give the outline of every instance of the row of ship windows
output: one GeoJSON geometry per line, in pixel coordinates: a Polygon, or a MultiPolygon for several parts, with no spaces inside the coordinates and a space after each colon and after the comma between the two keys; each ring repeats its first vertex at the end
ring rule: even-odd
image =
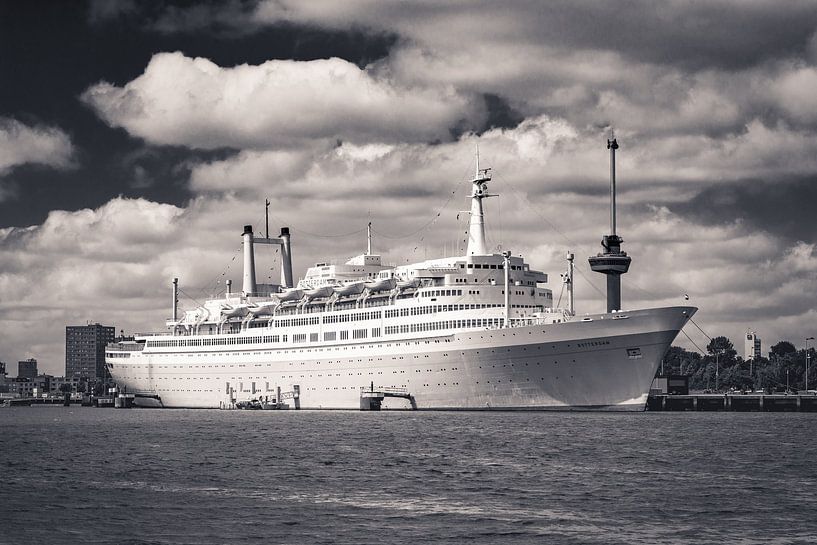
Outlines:
{"type": "MultiPolygon", "coordinates": [[[[468,264],[467,267],[469,269],[485,269],[500,270],[504,270],[504,264],[468,264]]],[[[522,270],[522,267],[520,266],[511,265],[510,270],[522,270]]]]}
{"type": "MultiPolygon", "coordinates": [[[[221,380],[227,377],[208,376],[204,377],[178,376],[168,376],[165,380],[221,380]]],[[[335,376],[340,377],[342,373],[327,373],[326,375],[318,373],[316,374],[300,375],[300,378],[329,377],[335,376]]],[[[425,369],[425,372],[431,373],[434,372],[448,372],[449,368],[442,368],[437,370],[433,369],[425,369]]],[[[263,377],[259,376],[251,377],[243,377],[244,380],[251,380],[254,378],[258,380],[270,380],[270,377],[263,377]]],[[[124,376],[124,378],[147,380],[151,377],[141,376],[124,376]]],[[[348,372],[348,376],[362,376],[363,372],[348,372]]],[[[405,374],[407,370],[393,370],[391,374],[405,374]]],[[[367,375],[373,375],[375,374],[382,375],[383,371],[372,372],[371,370],[367,375]]],[[[295,378],[295,375],[282,375],[282,378],[295,378]]],[[[243,378],[231,376],[229,380],[235,380],[243,378]]],[[[450,371],[458,371],[459,367],[452,367],[450,371]]],[[[415,372],[420,373],[424,371],[423,369],[416,369],[415,372]]],[[[269,382],[267,382],[265,387],[269,390],[269,382]]],[[[252,382],[254,388],[255,382],[252,382]]],[[[244,384],[242,382],[238,384],[244,384]]]]}
{"type": "MultiPolygon", "coordinates": [[[[369,311],[367,312],[362,312],[340,315],[330,315],[323,318],[323,323],[326,324],[364,320],[375,319],[382,319],[382,311],[369,311]]],[[[278,321],[276,320],[276,326],[278,326],[278,321]]]]}
{"type": "MultiPolygon", "coordinates": [[[[407,324],[400,326],[388,326],[384,329],[386,334],[393,334],[429,331],[450,328],[500,327],[504,319],[495,318],[493,319],[468,319],[416,324],[407,324]]],[[[271,335],[269,336],[260,336],[214,339],[178,339],[163,341],[152,340],[147,343],[149,347],[211,346],[218,345],[218,341],[232,341],[225,344],[247,344],[254,343],[287,342],[288,335],[271,335]]],[[[130,353],[114,353],[108,352],[105,357],[112,358],[119,358],[130,357],[130,353]]],[[[358,339],[366,338],[366,330],[362,329],[353,334],[353,338],[358,339]]],[[[324,341],[336,340],[335,332],[324,332],[324,341]]],[[[380,337],[381,328],[372,328],[372,337],[380,337]]],[[[348,340],[348,331],[340,331],[340,340],[348,340]]],[[[293,342],[306,342],[305,334],[297,334],[298,339],[293,342]]],[[[309,341],[318,341],[317,333],[311,333],[309,341]]],[[[350,347],[327,347],[326,350],[348,349],[350,347]]],[[[440,343],[439,339],[423,341],[427,344],[431,342],[440,343]]],[[[202,357],[202,353],[196,354],[187,354],[189,358],[197,355],[202,357]]],[[[323,348],[316,348],[315,351],[323,351],[323,348]]],[[[443,339],[443,342],[450,342],[450,339],[443,339]]],[[[420,340],[413,343],[420,344],[420,340]]],[[[250,355],[249,351],[243,355],[250,355]]],[[[359,347],[352,345],[353,349],[359,347]]],[[[394,345],[400,346],[401,342],[394,345]]],[[[390,342],[385,346],[391,346],[390,342]]],[[[306,351],[311,352],[312,348],[306,351]]],[[[412,343],[407,341],[407,345],[412,343]]]]}
{"type": "MultiPolygon", "coordinates": [[[[376,345],[375,344],[365,344],[341,346],[292,349],[291,353],[316,352],[346,350],[369,349],[376,345]]],[[[399,342],[379,343],[376,346],[380,348],[384,346],[388,347],[406,345],[418,345],[422,343],[428,344],[433,343],[450,343],[451,339],[446,338],[444,339],[428,339],[421,341],[408,341],[404,343],[399,342]]],[[[262,352],[258,351],[250,352],[229,351],[226,353],[211,353],[203,352],[186,354],[188,357],[197,356],[208,356],[239,355],[249,356],[256,354],[271,355],[273,351],[266,351],[262,352]]],[[[161,357],[177,357],[185,354],[171,354],[154,354],[161,357]]],[[[289,354],[290,350],[283,349],[283,354],[289,354]]],[[[348,331],[344,338],[342,331],[341,339],[348,338],[348,331]]],[[[281,353],[281,348],[275,352],[281,353]]],[[[239,364],[238,367],[243,367],[243,364],[239,364]]],[[[151,347],[158,346],[151,344],[151,347]]],[[[159,341],[150,341],[153,342],[161,342],[159,341]]]]}
{"type": "MultiPolygon", "coordinates": [[[[503,307],[503,304],[455,304],[451,305],[434,305],[397,309],[391,309],[384,311],[372,311],[335,315],[324,316],[322,323],[327,324],[376,319],[412,316],[441,312],[472,310],[503,307]]],[[[273,325],[277,327],[290,327],[320,324],[319,317],[303,317],[305,318],[275,319],[273,325]]],[[[433,297],[455,295],[462,296],[463,290],[450,290],[433,290],[421,293],[421,297],[433,297]]],[[[511,305],[512,308],[538,308],[542,305],[511,305]]],[[[468,290],[469,295],[480,295],[480,290],[468,290]]],[[[515,295],[525,295],[525,291],[514,291],[515,295]]],[[[260,323],[266,323],[263,319],[260,323]]]]}
{"type": "Polygon", "coordinates": [[[441,289],[439,290],[431,290],[425,291],[420,293],[420,297],[431,297],[454,296],[463,296],[463,289],[441,289]]]}
{"type": "Polygon", "coordinates": [[[149,340],[146,343],[146,347],[158,348],[171,347],[215,346],[226,345],[246,344],[269,343],[288,342],[288,335],[282,335],[253,336],[237,337],[229,337],[198,339],[149,340]]]}
{"type": "Polygon", "coordinates": [[[425,323],[406,324],[393,326],[386,326],[385,330],[385,334],[413,333],[417,332],[432,331],[443,329],[481,327],[498,327],[502,324],[503,320],[498,318],[493,318],[489,319],[475,319],[453,320],[425,323]]]}
{"type": "MultiPolygon", "coordinates": [[[[169,365],[159,365],[155,367],[162,369],[179,368],[199,368],[199,366],[169,365]]],[[[516,367],[518,364],[510,363],[501,364],[501,368],[516,367]]],[[[405,356],[393,356],[390,360],[403,360],[405,356]]],[[[202,365],[201,369],[212,367],[219,368],[218,364],[209,366],[202,365]]],[[[258,376],[254,377],[245,377],[249,379],[255,378],[258,379],[269,379],[269,377],[262,377],[258,376]]],[[[210,376],[212,377],[200,377],[205,380],[216,379],[219,377],[210,376]]],[[[330,361],[324,362],[330,364],[334,363],[343,364],[342,359],[336,362],[330,361]]],[[[176,379],[181,380],[185,378],[189,380],[195,377],[183,377],[181,376],[176,379]]],[[[232,368],[236,366],[231,364],[227,366],[222,364],[221,368],[228,367],[232,368]]],[[[541,360],[533,363],[537,366],[542,366],[541,360]]],[[[125,378],[148,378],[143,376],[139,377],[135,376],[131,377],[126,376],[125,378]]],[[[490,368],[497,368],[500,364],[492,364],[490,368]]],[[[554,366],[559,364],[558,360],[554,360],[553,362],[554,366]]],[[[356,361],[351,359],[346,362],[352,364],[356,361]]],[[[321,361],[313,362],[312,363],[317,365],[321,365],[321,361]]],[[[448,371],[447,367],[439,370],[441,372],[448,371]]],[[[434,369],[426,369],[425,372],[434,372],[434,369]]],[[[414,359],[419,359],[420,355],[413,355],[414,359]]],[[[575,364],[577,360],[573,359],[569,364],[575,364]]],[[[531,364],[525,362],[523,367],[527,367],[531,364]]],[[[134,366],[134,370],[143,367],[141,366],[134,366]]],[[[460,370],[456,367],[450,369],[454,371],[460,370]]],[[[415,372],[419,373],[423,370],[418,368],[415,372]]],[[[448,357],[449,353],[444,353],[443,356],[448,357]]],[[[358,363],[362,362],[362,359],[356,359],[358,363]]],[[[255,364],[255,367],[260,367],[262,364],[255,364]]],[[[349,376],[353,376],[355,373],[349,372],[349,376]]],[[[369,362],[373,362],[373,359],[369,357],[369,362]]],[[[238,365],[238,367],[246,367],[246,365],[238,365]]],[[[478,368],[483,369],[483,365],[479,365],[478,368]]],[[[377,361],[382,361],[382,358],[377,358],[377,361]]],[[[300,365],[305,365],[305,362],[300,362],[300,365]]],[[[338,372],[335,376],[342,376],[338,372]]],[[[305,375],[300,375],[301,379],[305,377],[305,375]]],[[[318,377],[322,377],[322,374],[317,374],[318,377]]],[[[424,355],[425,359],[429,357],[428,355],[424,355]]],[[[333,376],[332,374],[331,373],[325,376],[333,376]]],[[[145,369],[151,366],[145,365],[145,369]]],[[[294,378],[291,374],[288,378],[294,378]]],[[[314,376],[310,374],[309,377],[311,378],[314,376]]],[[[521,362],[518,367],[522,367],[521,362]]],[[[377,373],[382,375],[382,371],[377,373]]],[[[400,373],[404,373],[406,371],[400,371],[400,373]]],[[[294,365],[291,361],[290,366],[294,365]]],[[[396,370],[392,373],[397,374],[396,370]]],[[[235,380],[234,376],[230,379],[235,380]]],[[[286,378],[285,374],[282,378],[286,378]]],[[[359,375],[362,373],[356,373],[359,375]]]]}
{"type": "MultiPolygon", "coordinates": [[[[227,368],[225,367],[233,368],[237,367],[239,368],[243,368],[247,367],[247,364],[213,364],[211,365],[155,365],[160,369],[172,369],[180,368],[178,369],[218,368],[227,368]]],[[[355,359],[351,359],[347,360],[347,363],[351,364],[364,362],[362,358],[355,359]]],[[[332,364],[335,363],[343,365],[344,361],[340,359],[336,361],[334,360],[329,360],[322,363],[332,364]]],[[[390,360],[403,360],[405,356],[392,356],[390,360]]],[[[515,365],[513,362],[508,364],[502,364],[502,367],[514,367],[515,365]]],[[[262,367],[265,365],[260,363],[256,363],[252,365],[255,367],[262,367]]],[[[143,365],[136,365],[131,368],[136,369],[141,369],[143,365]]],[[[313,364],[317,365],[321,365],[322,361],[314,361],[313,364]]],[[[146,370],[151,367],[151,365],[147,364],[143,366],[146,370]]],[[[449,353],[442,353],[443,357],[449,357],[449,353]]],[[[374,362],[375,358],[368,358],[368,362],[374,362]]],[[[553,364],[558,365],[559,361],[554,359],[553,364]]],[[[375,360],[380,362],[384,359],[379,357],[375,360]]],[[[420,355],[413,355],[414,359],[418,359],[420,355]]],[[[535,365],[539,366],[543,362],[535,362],[535,365]]],[[[498,365],[494,364],[490,366],[495,369],[498,365]]],[[[572,359],[570,363],[576,363],[576,359],[572,359]]],[[[294,365],[293,361],[288,363],[290,366],[294,365]]],[[[300,365],[305,365],[307,362],[300,362],[300,365]]],[[[541,346],[537,346],[537,350],[541,350],[541,346]]],[[[495,353],[497,350],[491,350],[491,353],[495,353]]],[[[526,362],[524,365],[526,367],[530,364],[526,362]]],[[[428,358],[429,354],[425,354],[424,357],[428,358]]],[[[459,353],[463,356],[465,356],[464,352],[459,353]]],[[[479,369],[481,369],[484,367],[480,364],[479,369]]],[[[507,349],[508,353],[512,351],[511,349],[507,349]]],[[[112,363],[110,367],[115,367],[112,363]]],[[[457,370],[457,368],[452,368],[452,370],[457,370]]],[[[441,369],[441,371],[445,371],[447,369],[441,369]]],[[[524,348],[522,349],[525,351],[528,349],[524,348]]],[[[476,354],[479,354],[479,351],[476,351],[476,354]]],[[[255,377],[260,379],[262,377],[255,377]]],[[[230,377],[234,379],[236,377],[230,377]]],[[[428,371],[431,372],[430,368],[428,371]]],[[[416,372],[420,372],[419,370],[416,372]]]]}
{"type": "MultiPolygon", "coordinates": [[[[213,389],[185,389],[163,388],[156,388],[155,392],[207,392],[214,393],[213,389]]],[[[326,387],[323,389],[328,390],[332,389],[337,390],[341,389],[346,390],[360,391],[360,387],[349,386],[349,387],[342,386],[340,387],[326,387]]],[[[248,390],[239,390],[239,392],[246,393],[254,393],[252,394],[262,393],[260,389],[254,391],[248,390]]],[[[498,384],[504,381],[498,380],[493,381],[488,380],[485,384],[498,384]]],[[[317,387],[306,387],[304,391],[317,391],[317,387]]],[[[448,383],[437,383],[436,386],[439,387],[449,386],[448,383]]],[[[422,387],[433,387],[431,383],[423,383],[422,387]]],[[[450,386],[459,386],[460,382],[452,382],[450,386]]],[[[560,376],[554,376],[552,380],[559,380],[560,376]]],[[[507,379],[506,382],[513,383],[513,379],[507,379]]],[[[526,378],[525,382],[531,382],[531,378],[526,378]]],[[[544,381],[546,377],[540,377],[540,381],[544,381]]],[[[267,390],[268,393],[272,393],[275,390],[267,390]]],[[[568,377],[573,380],[573,374],[568,377]]],[[[475,384],[480,384],[480,381],[475,381],[475,384]]],[[[404,384],[403,388],[407,387],[404,384]]]]}
{"type": "MultiPolygon", "coordinates": [[[[248,393],[252,394],[273,393],[277,390],[268,386],[265,389],[257,388],[253,382],[250,388],[244,389],[243,383],[239,383],[239,389],[231,391],[230,384],[227,383],[225,393],[248,393]]],[[[213,392],[216,390],[210,389],[185,389],[163,388],[156,388],[155,391],[160,392],[179,392],[183,391],[190,392],[213,392]]],[[[359,391],[366,387],[354,386],[340,386],[338,387],[325,387],[324,390],[337,389],[359,391]]],[[[498,379],[496,380],[486,380],[485,384],[501,384],[504,380],[498,379]]],[[[316,391],[318,387],[305,387],[304,391],[316,391]]],[[[448,386],[447,382],[437,383],[437,387],[444,386],[448,386]]],[[[433,387],[431,383],[423,383],[422,387],[433,387]]],[[[560,380],[559,376],[547,378],[550,380],[560,380]]],[[[452,381],[451,386],[456,386],[461,383],[452,381]]],[[[524,382],[531,382],[531,377],[526,377],[524,382]]],[[[508,383],[513,383],[514,379],[504,379],[508,383]]],[[[573,374],[563,378],[575,379],[573,374]]],[[[538,380],[543,381],[548,377],[541,376],[538,380]]],[[[481,381],[476,381],[473,383],[479,385],[481,381]]],[[[408,386],[404,385],[401,387],[405,388],[408,386]]],[[[373,375],[373,373],[368,373],[368,375],[373,375]]],[[[301,378],[305,378],[302,374],[301,378]]],[[[356,374],[361,376],[361,373],[356,374]]]]}
{"type": "MultiPolygon", "coordinates": [[[[385,318],[389,318],[411,316],[426,314],[432,314],[442,312],[448,312],[468,310],[474,310],[505,307],[503,304],[455,304],[451,305],[433,305],[409,308],[388,310],[385,313],[385,318]]],[[[535,308],[541,310],[540,305],[511,305],[511,308],[535,308]]]]}
{"type": "Polygon", "coordinates": [[[305,318],[295,318],[289,319],[275,320],[275,325],[278,327],[289,327],[311,325],[315,325],[319,324],[319,317],[307,317],[305,318]]]}
{"type": "MultiPolygon", "coordinates": [[[[153,340],[147,341],[147,346],[153,348],[201,346],[217,346],[222,345],[270,343],[288,342],[288,334],[278,335],[252,336],[228,338],[193,339],[153,340]]],[[[292,334],[292,343],[318,342],[320,337],[318,332],[292,334]]],[[[339,332],[324,332],[324,341],[349,340],[349,331],[341,331],[339,332]]],[[[369,329],[353,329],[352,334],[352,339],[357,340],[369,338],[369,329]]],[[[130,353],[107,353],[106,357],[116,358],[121,357],[130,357],[130,353]]],[[[381,337],[381,328],[371,328],[371,338],[381,337]]]]}

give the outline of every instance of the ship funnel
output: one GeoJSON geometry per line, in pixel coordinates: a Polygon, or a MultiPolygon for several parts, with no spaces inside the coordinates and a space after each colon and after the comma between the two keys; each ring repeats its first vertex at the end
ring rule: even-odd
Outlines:
{"type": "Polygon", "coordinates": [[[289,227],[282,227],[279,237],[282,241],[281,248],[281,255],[282,259],[281,268],[281,287],[290,288],[294,287],[292,275],[292,265],[291,250],[290,231],[289,227]]]}
{"type": "Polygon", "coordinates": [[[588,259],[592,270],[607,275],[607,312],[613,312],[621,309],[621,281],[620,276],[628,271],[631,259],[625,252],[621,251],[621,245],[623,241],[616,233],[616,183],[615,160],[616,151],[619,147],[613,133],[607,141],[607,147],[610,151],[610,194],[611,198],[610,209],[610,235],[604,235],[601,243],[603,252],[588,259]]]}
{"type": "Polygon", "coordinates": [[[256,281],[254,257],[253,231],[251,225],[245,225],[243,235],[243,254],[244,258],[243,269],[243,282],[242,291],[246,297],[256,292],[256,281]]]}

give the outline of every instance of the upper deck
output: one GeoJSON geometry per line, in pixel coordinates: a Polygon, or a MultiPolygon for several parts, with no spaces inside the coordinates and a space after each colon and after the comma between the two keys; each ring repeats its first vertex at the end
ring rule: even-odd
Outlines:
{"type": "MultiPolygon", "coordinates": [[[[208,300],[205,304],[185,312],[181,320],[167,322],[170,335],[206,335],[232,333],[258,328],[288,328],[313,325],[353,322],[376,316],[381,319],[402,318],[441,312],[464,312],[463,316],[470,317],[469,311],[495,309],[494,315],[504,306],[504,257],[499,255],[439,259],[387,269],[380,266],[378,256],[360,256],[351,260],[340,270],[334,265],[316,264],[294,288],[263,296],[255,294],[227,294],[222,298],[208,300]],[[371,312],[382,307],[392,307],[384,312],[371,312]],[[367,263],[363,258],[376,257],[367,263]]],[[[520,257],[511,257],[509,275],[510,307],[515,318],[552,308],[552,291],[537,286],[547,281],[546,274],[531,270],[520,257]]]]}

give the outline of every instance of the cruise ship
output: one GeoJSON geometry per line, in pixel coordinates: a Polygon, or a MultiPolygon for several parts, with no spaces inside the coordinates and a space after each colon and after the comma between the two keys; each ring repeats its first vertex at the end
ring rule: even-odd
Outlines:
{"type": "MultiPolygon", "coordinates": [[[[567,308],[555,308],[547,274],[533,269],[521,256],[487,250],[484,207],[492,170],[480,168],[478,156],[475,176],[471,179],[470,216],[466,254],[391,267],[372,251],[371,223],[366,251],[342,263],[315,263],[295,285],[292,274],[292,248],[289,228],[282,228],[279,237],[258,236],[249,225],[243,231],[243,290],[234,292],[228,281],[227,293],[179,314],[177,278],[173,280],[172,314],[163,333],[137,334],[133,341],[114,343],[106,348],[106,364],[120,391],[135,395],[137,405],[184,408],[232,408],[252,403],[266,407],[302,409],[544,410],[553,409],[643,410],[655,372],[669,345],[697,309],[685,306],[620,311],[620,301],[614,301],[606,313],[578,315],[573,311],[573,256],[569,253],[567,272],[562,276],[569,294],[567,308]],[[281,257],[281,285],[257,284],[254,247],[261,244],[278,246],[281,257]]],[[[592,269],[608,274],[608,302],[621,291],[609,282],[627,270],[630,258],[620,251],[620,240],[615,234],[615,146],[611,151],[612,235],[605,236],[604,253],[590,258],[592,269]]]]}

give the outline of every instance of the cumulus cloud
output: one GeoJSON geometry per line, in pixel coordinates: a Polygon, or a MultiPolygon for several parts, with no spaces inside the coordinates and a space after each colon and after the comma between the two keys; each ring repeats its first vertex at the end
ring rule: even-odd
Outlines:
{"type": "MultiPolygon", "coordinates": [[[[782,9],[778,2],[760,1],[748,6],[740,2],[722,1],[704,3],[670,2],[659,5],[641,0],[600,5],[595,2],[555,2],[544,9],[539,2],[515,2],[512,9],[490,2],[471,3],[466,10],[457,2],[413,3],[388,3],[359,0],[342,3],[269,0],[256,3],[233,3],[166,9],[164,19],[206,25],[208,20],[244,30],[287,24],[335,30],[366,29],[373,33],[390,33],[400,37],[387,56],[365,71],[396,89],[421,89],[434,95],[449,97],[452,92],[459,100],[458,115],[440,119],[421,139],[445,138],[446,131],[480,127],[483,111],[462,106],[461,100],[475,104],[486,94],[508,101],[511,108],[524,116],[558,115],[581,127],[612,124],[652,137],[677,133],[734,134],[753,120],[815,125],[813,95],[805,90],[812,87],[817,6],[810,2],[791,2],[782,9]]],[[[418,136],[408,131],[406,140],[418,140],[418,136]]],[[[99,87],[110,99],[117,95],[99,87]]],[[[390,118],[381,116],[389,127],[390,118]]]]}
{"type": "Polygon", "coordinates": [[[484,104],[472,102],[450,89],[434,89],[400,86],[387,78],[337,58],[308,61],[272,60],[257,66],[243,65],[223,69],[207,59],[186,57],[179,52],[156,54],[141,75],[121,88],[103,81],[89,88],[81,97],[110,125],[119,127],[154,144],[184,145],[197,148],[233,147],[243,149],[264,149],[295,145],[310,139],[339,139],[357,142],[420,141],[451,139],[450,129],[464,120],[482,119],[484,104]]]}
{"type": "MultiPolygon", "coordinates": [[[[185,309],[224,289],[224,280],[241,281],[241,225],[252,224],[260,231],[263,224],[263,200],[219,195],[209,192],[183,208],[136,199],[116,199],[97,209],[51,213],[42,226],[0,230],[0,325],[6,333],[0,341],[4,353],[21,353],[18,347],[32,347],[49,371],[61,372],[63,326],[91,319],[132,331],[160,329],[169,312],[169,279],[180,277],[185,309]]],[[[339,148],[323,151],[316,168],[340,172],[328,184],[317,186],[308,171],[292,185],[317,194],[291,198],[291,188],[271,194],[271,231],[286,224],[292,228],[295,268],[300,276],[308,265],[329,259],[341,260],[365,250],[365,223],[373,221],[375,233],[374,247],[391,264],[462,252],[461,234],[467,224],[467,180],[473,171],[473,140],[436,146],[438,155],[421,154],[419,145],[372,149],[339,148]],[[334,192],[326,190],[348,177],[351,181],[334,192]],[[401,183],[377,186],[377,181],[393,177],[401,183]]],[[[704,226],[661,206],[648,206],[620,215],[619,227],[635,263],[623,281],[624,304],[629,308],[679,304],[685,292],[703,309],[697,320],[709,331],[739,336],[749,323],[763,323],[764,330],[787,334],[785,321],[795,316],[807,316],[817,293],[817,251],[812,243],[786,243],[769,233],[748,231],[741,222],[704,226]]],[[[502,195],[487,202],[489,246],[499,244],[551,274],[551,287],[558,296],[566,249],[578,256],[577,300],[580,313],[603,310],[603,277],[590,272],[585,258],[599,251],[599,236],[606,231],[606,198],[574,199],[568,192],[543,195],[528,193],[534,183],[535,159],[522,159],[519,180],[501,155],[492,153],[488,141],[517,145],[499,130],[481,142],[483,166],[505,165],[497,171],[490,189],[502,195]]],[[[275,281],[280,263],[274,250],[260,247],[256,262],[259,278],[275,281]]],[[[576,138],[557,126],[550,129],[557,149],[576,138]]],[[[605,153],[601,149],[596,160],[604,171],[605,153]]]]}
{"type": "Polygon", "coordinates": [[[190,179],[191,189],[201,192],[211,191],[224,192],[241,192],[248,189],[264,191],[274,191],[280,189],[281,185],[291,181],[300,180],[311,166],[314,155],[311,149],[260,151],[249,150],[243,151],[228,159],[199,164],[193,167],[190,179]]]}
{"type": "MultiPolygon", "coordinates": [[[[594,2],[515,2],[512,9],[496,3],[318,2],[272,1],[161,9],[150,21],[153,31],[186,33],[232,25],[237,33],[281,26],[395,35],[389,54],[368,66],[335,58],[304,62],[282,60],[230,67],[176,53],[155,54],[140,76],[120,86],[100,81],[81,97],[104,121],[152,144],[222,150],[187,164],[194,200],[185,209],[119,198],[96,210],[53,212],[43,226],[0,232],[0,327],[33,344],[34,323],[84,321],[77,308],[131,330],[155,327],[167,314],[167,279],[179,275],[183,287],[201,298],[220,287],[214,280],[241,278],[234,262],[243,224],[262,225],[264,197],[271,198],[271,227],[291,226],[297,271],[314,262],[351,256],[365,248],[365,224],[374,223],[376,248],[391,264],[462,252],[475,145],[479,141],[482,165],[495,168],[491,190],[501,195],[487,201],[489,246],[507,248],[550,273],[555,293],[566,250],[576,251],[580,273],[576,285],[580,312],[602,311],[604,278],[589,271],[585,257],[599,251],[608,216],[606,139],[611,125],[619,136],[619,227],[635,263],[623,281],[624,305],[632,308],[682,303],[684,292],[702,309],[697,319],[710,333],[738,337],[753,324],[765,339],[798,336],[815,315],[811,304],[817,297],[817,254],[811,209],[817,165],[817,104],[810,90],[817,81],[817,5],[811,2],[650,2],[639,0],[605,4],[594,2]],[[45,286],[58,288],[65,301],[39,295],[45,286]]],[[[259,255],[259,278],[277,277],[275,253],[259,255]]],[[[48,349],[58,358],[60,343],[48,349]]]]}
{"type": "Polygon", "coordinates": [[[17,166],[25,164],[37,164],[49,166],[55,168],[67,168],[71,166],[74,150],[68,135],[58,128],[43,126],[29,126],[11,118],[0,117],[0,176],[17,166]]]}
{"type": "Polygon", "coordinates": [[[220,231],[217,210],[199,215],[201,203],[194,202],[186,209],[139,199],[117,198],[99,208],[74,211],[52,211],[41,226],[0,229],[0,325],[5,330],[0,339],[0,351],[13,357],[33,354],[48,372],[61,374],[64,363],[64,325],[82,324],[91,319],[131,331],[158,328],[169,313],[165,288],[173,276],[184,277],[188,293],[195,297],[205,295],[189,286],[219,289],[213,282],[230,261],[230,256],[240,244],[239,229],[220,231]],[[200,240],[208,240],[207,248],[199,245],[200,240]]]}

